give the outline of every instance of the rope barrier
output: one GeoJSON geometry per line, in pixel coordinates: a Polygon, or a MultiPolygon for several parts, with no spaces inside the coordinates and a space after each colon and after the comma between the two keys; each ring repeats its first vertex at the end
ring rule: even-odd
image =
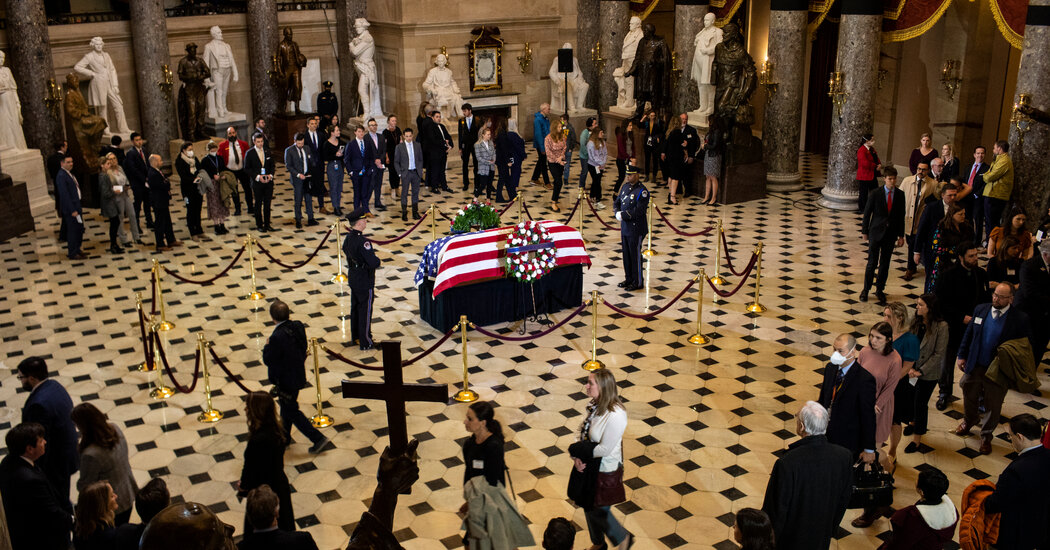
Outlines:
{"type": "Polygon", "coordinates": [[[583,312],[586,308],[588,303],[582,304],[564,319],[548,329],[537,334],[521,337],[504,336],[494,332],[489,331],[478,326],[470,322],[470,327],[484,336],[502,341],[515,342],[527,341],[539,338],[547,335],[562,326],[570,320],[583,312]]]}
{"type": "Polygon", "coordinates": [[[427,219],[430,214],[429,209],[417,222],[417,223],[400,235],[390,240],[383,240],[369,239],[372,243],[380,245],[388,245],[403,239],[413,232],[427,219]]]}
{"type": "Polygon", "coordinates": [[[303,267],[313,260],[323,247],[332,233],[332,229],[329,229],[326,233],[317,247],[303,262],[296,264],[286,264],[276,258],[263,246],[262,242],[257,239],[253,239],[260,251],[272,261],[283,268],[290,269],[297,269],[303,267]]]}
{"type": "Polygon", "coordinates": [[[535,220],[528,208],[528,203],[523,201],[522,206],[523,210],[526,216],[529,220],[535,220]]]}
{"type": "Polygon", "coordinates": [[[424,357],[434,352],[439,347],[455,334],[457,328],[453,327],[445,335],[429,348],[415,357],[402,361],[402,367],[406,367],[415,363],[424,357]]]}
{"type": "Polygon", "coordinates": [[[581,199],[578,198],[574,205],[573,209],[569,214],[564,224],[569,226],[576,212],[580,205],[581,199]]]}
{"type": "Polygon", "coordinates": [[[502,210],[498,211],[497,215],[500,217],[509,210],[518,199],[517,195],[508,203],[507,204],[502,210]]]}
{"type": "Polygon", "coordinates": [[[659,216],[668,227],[677,234],[682,236],[691,237],[704,236],[710,233],[715,228],[712,226],[702,231],[695,233],[690,233],[682,231],[675,227],[664,215],[658,206],[656,206],[655,210],[659,216]]]}
{"type": "Polygon", "coordinates": [[[191,384],[187,387],[178,383],[174,376],[168,361],[163,347],[160,343],[158,333],[153,333],[154,347],[159,350],[162,364],[165,371],[175,387],[180,393],[191,393],[197,384],[199,376],[201,356],[198,349],[196,356],[194,371],[191,384]]]}
{"type": "Polygon", "coordinates": [[[157,315],[157,299],[156,278],[151,274],[151,304],[150,302],[151,315],[157,315]]]}
{"type": "Polygon", "coordinates": [[[147,339],[147,332],[145,326],[145,318],[141,308],[138,308],[138,314],[139,324],[145,359],[143,366],[152,367],[151,362],[150,345],[147,339]]]}
{"type": "Polygon", "coordinates": [[[332,350],[326,346],[321,346],[330,357],[361,369],[377,371],[382,371],[384,367],[380,366],[379,367],[366,365],[352,360],[332,350]]]}
{"type": "Polygon", "coordinates": [[[210,279],[202,280],[194,280],[182,276],[165,266],[161,266],[165,272],[181,282],[202,285],[208,285],[225,275],[234,267],[239,259],[243,254],[246,248],[246,244],[243,244],[229,265],[219,273],[210,279]]]}
{"type": "MultiPolygon", "coordinates": [[[[725,253],[726,263],[727,267],[732,274],[739,277],[743,275],[743,272],[738,272],[734,269],[727,242],[724,231],[721,234],[721,238],[723,246],[723,250],[725,253]]],[[[752,257],[757,256],[757,253],[752,252],[752,257]]]]}
{"type": "Polygon", "coordinates": [[[441,210],[436,210],[439,215],[447,221],[452,222],[453,220],[441,210]]]}
{"type": "Polygon", "coordinates": [[[693,286],[698,281],[694,278],[668,303],[662,307],[654,311],[642,314],[634,313],[620,308],[612,304],[603,297],[602,300],[603,304],[619,314],[638,319],[648,319],[656,316],[664,312],[685,295],[693,286]]]}
{"type": "Polygon", "coordinates": [[[620,228],[614,225],[612,225],[604,221],[598,213],[589,197],[588,196],[587,201],[589,206],[592,212],[597,220],[605,229],[610,230],[620,230],[620,228]]]}
{"type": "Polygon", "coordinates": [[[251,390],[242,384],[238,377],[231,372],[225,365],[223,361],[219,358],[213,347],[209,347],[209,351],[214,361],[240,389],[246,393],[251,393],[251,390]]]}
{"type": "Polygon", "coordinates": [[[721,297],[729,297],[739,291],[746,282],[758,259],[758,255],[756,254],[752,256],[752,258],[748,265],[745,269],[737,286],[732,291],[721,291],[715,284],[711,283],[710,278],[706,279],[709,285],[716,294],[721,297]]]}

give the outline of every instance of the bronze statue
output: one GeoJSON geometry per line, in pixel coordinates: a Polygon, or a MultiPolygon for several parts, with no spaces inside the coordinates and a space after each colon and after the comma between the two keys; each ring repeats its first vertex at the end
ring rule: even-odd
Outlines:
{"type": "Polygon", "coordinates": [[[389,446],[382,452],[377,476],[378,484],[374,492],[369,510],[363,513],[360,520],[351,537],[347,550],[398,550],[402,548],[394,536],[392,531],[394,512],[399,494],[408,494],[412,486],[419,477],[418,457],[416,453],[420,441],[413,439],[403,453],[394,455],[389,446]]]}
{"type": "MultiPolygon", "coordinates": [[[[67,132],[74,137],[80,153],[74,157],[77,165],[86,167],[86,172],[93,174],[99,172],[100,164],[97,153],[100,149],[101,139],[107,127],[106,119],[92,113],[79,88],[80,81],[76,73],[69,73],[66,78],[65,108],[67,132]]],[[[84,172],[80,168],[76,172],[84,172]]]]}
{"type": "Polygon", "coordinates": [[[188,549],[203,550],[237,550],[233,538],[234,527],[224,523],[204,505],[193,502],[170,505],[160,512],[150,521],[142,535],[139,545],[140,550],[184,550],[188,549]]]}
{"type": "Polygon", "coordinates": [[[291,27],[286,27],[283,31],[284,38],[278,47],[277,62],[277,70],[279,87],[278,91],[281,96],[282,110],[289,100],[295,103],[294,111],[296,115],[301,114],[300,105],[302,90],[301,69],[306,66],[307,61],[305,56],[301,54],[298,44],[292,40],[293,33],[291,27]]]}
{"type": "Polygon", "coordinates": [[[197,56],[197,45],[192,42],[185,45],[186,55],[179,61],[177,72],[182,84],[178,94],[178,102],[179,120],[182,139],[189,141],[194,141],[208,138],[204,129],[204,120],[207,110],[206,106],[207,82],[211,76],[209,68],[202,58],[197,56]]]}
{"type": "Polygon", "coordinates": [[[730,147],[731,161],[736,164],[754,161],[761,158],[761,141],[753,137],[750,126],[754,123],[754,111],[749,101],[757,86],[757,74],[755,62],[747,51],[738,24],[730,22],[723,27],[723,41],[716,46],[713,67],[712,79],[715,85],[715,107],[714,116],[718,118],[728,135],[727,143],[730,147]]]}
{"type": "Polygon", "coordinates": [[[670,86],[671,52],[663,36],[655,35],[655,26],[647,22],[643,27],[643,36],[640,41],[632,64],[624,74],[628,77],[634,77],[634,90],[637,103],[635,117],[641,119],[647,100],[651,105],[652,110],[664,115],[670,103],[670,86]]]}

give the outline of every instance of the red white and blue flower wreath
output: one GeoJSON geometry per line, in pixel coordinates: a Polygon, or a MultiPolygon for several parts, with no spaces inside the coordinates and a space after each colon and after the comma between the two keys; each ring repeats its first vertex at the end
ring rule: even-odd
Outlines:
{"type": "Polygon", "coordinates": [[[556,248],[548,230],[538,222],[529,220],[518,223],[512,232],[507,235],[507,254],[506,271],[507,275],[521,282],[531,283],[547,274],[556,267],[556,248]]]}

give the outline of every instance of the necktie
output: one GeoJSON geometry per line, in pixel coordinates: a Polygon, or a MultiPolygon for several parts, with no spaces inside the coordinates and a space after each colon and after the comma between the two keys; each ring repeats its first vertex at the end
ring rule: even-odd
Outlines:
{"type": "Polygon", "coordinates": [[[303,168],[303,174],[307,173],[307,169],[308,169],[306,161],[305,153],[303,148],[299,148],[299,151],[303,168]]]}
{"type": "Polygon", "coordinates": [[[71,173],[67,172],[70,176],[74,183],[77,190],[78,199],[81,199],[82,197],[78,181],[75,176],[71,173]]]}
{"type": "Polygon", "coordinates": [[[138,151],[140,155],[143,160],[143,162],[146,162],[146,159],[144,153],[142,149],[138,149],[138,151]]]}
{"type": "Polygon", "coordinates": [[[888,212],[892,212],[893,198],[893,190],[889,190],[887,194],[887,208],[888,212]]]}
{"type": "Polygon", "coordinates": [[[979,168],[979,164],[975,163],[971,171],[971,173],[968,179],[968,186],[973,186],[974,179],[979,168]]]}
{"type": "Polygon", "coordinates": [[[358,141],[362,158],[364,155],[364,148],[363,141],[359,140],[358,141]]]}
{"type": "Polygon", "coordinates": [[[235,140],[236,141],[231,141],[231,149],[233,153],[235,162],[240,164],[240,160],[237,141],[235,140]]]}
{"type": "Polygon", "coordinates": [[[993,308],[992,311],[992,319],[994,320],[998,320],[1002,313],[999,309],[993,308]]]}
{"type": "Polygon", "coordinates": [[[835,384],[837,387],[842,381],[844,377],[844,373],[842,369],[840,367],[836,373],[835,384]]]}
{"type": "Polygon", "coordinates": [[[412,143],[406,143],[407,150],[409,161],[409,169],[414,171],[415,167],[414,156],[414,151],[412,143]]]}

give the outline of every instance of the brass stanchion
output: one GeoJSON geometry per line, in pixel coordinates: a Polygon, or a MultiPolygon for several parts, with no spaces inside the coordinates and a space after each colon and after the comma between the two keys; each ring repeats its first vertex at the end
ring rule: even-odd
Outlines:
{"type": "Polygon", "coordinates": [[[578,230],[581,236],[581,239],[585,245],[590,242],[583,236],[584,232],[584,213],[583,200],[585,200],[584,193],[584,188],[580,186],[578,198],[579,204],[577,208],[579,212],[578,230]]]}
{"type": "MultiPolygon", "coordinates": [[[[149,361],[154,367],[152,370],[156,372],[156,380],[154,383],[154,387],[150,392],[150,397],[160,400],[164,400],[169,398],[174,394],[174,390],[163,383],[163,379],[159,368],[156,368],[156,356],[155,347],[150,347],[149,361]]],[[[149,338],[154,340],[154,346],[162,344],[156,336],[158,325],[150,318],[149,338]]]]}
{"type": "Polygon", "coordinates": [[[520,223],[524,220],[523,209],[524,195],[525,193],[523,189],[522,191],[518,191],[517,200],[517,211],[518,223],[520,223]]]}
{"type": "Polygon", "coordinates": [[[156,328],[161,331],[169,331],[175,328],[175,324],[166,320],[166,309],[163,294],[161,276],[161,268],[157,259],[153,258],[153,265],[152,270],[155,282],[157,297],[159,303],[160,321],[156,328]]]}
{"type": "Polygon", "coordinates": [[[206,401],[204,410],[198,415],[197,420],[202,423],[212,423],[217,422],[223,418],[223,413],[213,408],[212,403],[210,385],[210,379],[207,356],[209,348],[211,344],[205,340],[203,333],[198,333],[198,348],[201,356],[205,397],[206,401]]]}
{"type": "Polygon", "coordinates": [[[710,278],[711,283],[720,286],[728,285],[728,281],[720,275],[720,269],[722,246],[722,238],[723,232],[722,221],[719,219],[715,236],[716,240],[716,260],[715,264],[714,277],[710,278]]]}
{"type": "Polygon", "coordinates": [[[454,395],[454,400],[467,403],[475,401],[479,398],[478,394],[469,388],[469,381],[467,345],[467,335],[468,325],[467,316],[461,314],[459,323],[461,329],[462,341],[463,377],[463,388],[454,395]]]}
{"type": "Polygon", "coordinates": [[[702,310],[704,290],[704,285],[707,279],[704,268],[701,267],[697,281],[699,289],[697,303],[696,333],[688,339],[689,343],[696,345],[704,345],[710,342],[710,338],[702,333],[701,327],[702,317],[702,310]]]}
{"type": "MultiPolygon", "coordinates": [[[[145,358],[138,368],[139,372],[150,372],[156,368],[155,362],[149,353],[150,347],[149,340],[143,342],[145,349],[145,358]]],[[[141,293],[136,292],[136,308],[140,318],[144,324],[152,325],[152,321],[146,318],[143,311],[141,293]]],[[[151,333],[149,326],[144,326],[145,334],[145,338],[150,338],[151,333]]]]}
{"type": "Polygon", "coordinates": [[[593,319],[592,326],[592,351],[590,360],[586,361],[581,365],[584,370],[591,372],[605,368],[605,364],[596,358],[596,350],[598,326],[598,302],[599,292],[596,290],[592,290],[592,303],[593,307],[592,314],[593,319]]]}
{"type": "Polygon", "coordinates": [[[756,248],[757,259],[756,262],[756,273],[755,294],[754,301],[746,307],[747,311],[753,313],[763,313],[768,309],[760,303],[759,299],[761,276],[761,264],[763,244],[759,242],[756,248]]]}
{"type": "Polygon", "coordinates": [[[246,237],[246,244],[248,255],[250,274],[250,293],[243,299],[254,300],[259,300],[265,297],[263,294],[257,291],[256,279],[254,263],[253,246],[254,237],[250,234],[246,237]]]}
{"type": "Polygon", "coordinates": [[[648,229],[647,234],[646,249],[642,251],[642,256],[649,258],[658,255],[658,252],[650,246],[653,232],[653,223],[654,203],[652,195],[650,195],[649,206],[647,214],[647,223],[648,229]]]}
{"type": "Polygon", "coordinates": [[[337,274],[333,275],[330,280],[334,283],[346,283],[348,280],[347,276],[342,269],[342,249],[340,239],[341,219],[333,224],[335,233],[335,241],[337,249],[337,274]]]}
{"type": "Polygon", "coordinates": [[[429,214],[431,221],[431,225],[432,241],[436,240],[436,205],[432,204],[429,208],[429,214]]]}
{"type": "Polygon", "coordinates": [[[323,411],[321,393],[321,387],[319,375],[319,346],[317,338],[311,338],[311,352],[313,356],[316,396],[316,407],[317,413],[310,418],[312,425],[317,428],[323,428],[331,426],[334,422],[331,416],[325,415],[323,411]]]}

